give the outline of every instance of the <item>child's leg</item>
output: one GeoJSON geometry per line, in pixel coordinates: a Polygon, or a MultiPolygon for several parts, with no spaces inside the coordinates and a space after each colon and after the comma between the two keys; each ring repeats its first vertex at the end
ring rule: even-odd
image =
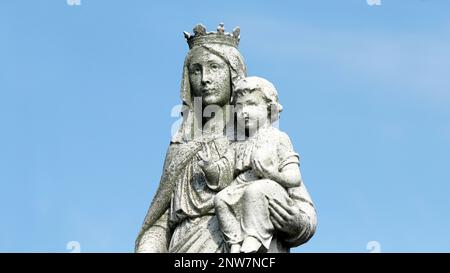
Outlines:
{"type": "Polygon", "coordinates": [[[241,248],[241,252],[257,252],[261,245],[268,249],[273,236],[274,228],[270,219],[269,206],[269,199],[276,199],[282,203],[287,202],[288,195],[286,189],[284,188],[276,182],[268,179],[254,181],[245,189],[243,200],[243,211],[241,224],[244,235],[244,241],[241,248]]]}
{"type": "MultiPolygon", "coordinates": [[[[216,214],[219,221],[221,231],[222,231],[225,241],[231,246],[235,245],[239,246],[242,241],[242,235],[240,221],[241,202],[239,202],[244,190],[236,187],[230,186],[221,191],[215,196],[214,201],[216,214]]],[[[240,252],[235,246],[232,251],[240,252]]]]}

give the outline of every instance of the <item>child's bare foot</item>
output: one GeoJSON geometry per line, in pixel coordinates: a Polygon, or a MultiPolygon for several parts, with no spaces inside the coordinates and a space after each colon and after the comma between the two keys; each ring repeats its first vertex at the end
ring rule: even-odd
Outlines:
{"type": "Polygon", "coordinates": [[[241,246],[238,244],[232,244],[230,248],[230,253],[240,253],[241,246]]]}
{"type": "Polygon", "coordinates": [[[249,237],[246,237],[240,249],[241,252],[246,253],[255,253],[258,251],[262,244],[261,243],[259,240],[252,236],[247,236],[249,237]]]}

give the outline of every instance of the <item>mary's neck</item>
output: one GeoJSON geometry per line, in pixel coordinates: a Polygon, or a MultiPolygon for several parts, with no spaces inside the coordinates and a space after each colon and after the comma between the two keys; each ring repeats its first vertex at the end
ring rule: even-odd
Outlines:
{"type": "Polygon", "coordinates": [[[206,136],[211,135],[222,135],[225,127],[228,121],[227,109],[227,105],[215,108],[214,111],[208,111],[212,109],[204,108],[201,116],[202,130],[202,134],[206,136]]]}

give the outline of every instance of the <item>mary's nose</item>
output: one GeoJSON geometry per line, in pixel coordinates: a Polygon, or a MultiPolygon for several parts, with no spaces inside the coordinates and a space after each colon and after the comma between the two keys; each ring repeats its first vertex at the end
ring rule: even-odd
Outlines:
{"type": "Polygon", "coordinates": [[[203,70],[201,82],[203,85],[210,84],[212,82],[211,73],[210,73],[207,71],[203,70]]]}

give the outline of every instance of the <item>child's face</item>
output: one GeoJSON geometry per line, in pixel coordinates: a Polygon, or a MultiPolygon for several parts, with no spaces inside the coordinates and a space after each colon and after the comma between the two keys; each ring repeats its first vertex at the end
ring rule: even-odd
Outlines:
{"type": "Polygon", "coordinates": [[[259,91],[255,91],[253,92],[246,92],[236,98],[235,104],[237,116],[237,121],[239,126],[243,127],[247,130],[251,130],[255,132],[263,126],[267,124],[268,120],[267,102],[264,99],[259,91]]]}

